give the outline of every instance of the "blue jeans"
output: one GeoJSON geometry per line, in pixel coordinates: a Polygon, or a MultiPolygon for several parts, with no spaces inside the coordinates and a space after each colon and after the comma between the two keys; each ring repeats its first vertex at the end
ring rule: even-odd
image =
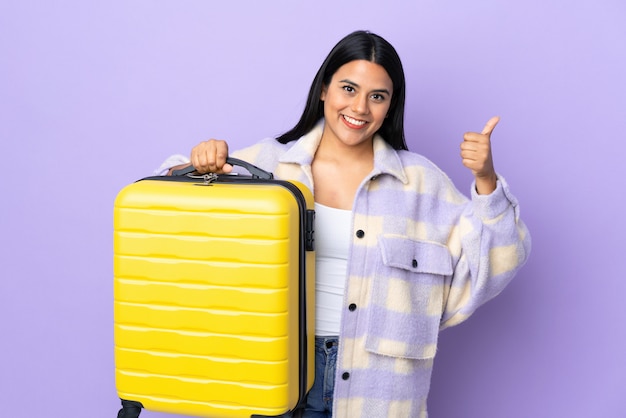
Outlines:
{"type": "Polygon", "coordinates": [[[306,403],[300,414],[300,411],[293,413],[288,413],[281,416],[283,418],[299,417],[304,418],[326,418],[332,416],[333,398],[333,393],[335,382],[335,374],[337,357],[338,341],[338,337],[315,337],[315,375],[313,385],[306,398],[306,403]]]}

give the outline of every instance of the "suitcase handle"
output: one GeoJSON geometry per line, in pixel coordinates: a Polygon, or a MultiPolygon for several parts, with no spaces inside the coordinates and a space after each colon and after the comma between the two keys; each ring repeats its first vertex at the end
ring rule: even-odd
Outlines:
{"type": "MultiPolygon", "coordinates": [[[[231,157],[228,157],[226,162],[234,166],[239,166],[244,168],[251,174],[253,178],[264,179],[268,180],[273,178],[273,174],[262,169],[254,165],[243,160],[231,157]]],[[[178,170],[174,170],[172,173],[173,176],[181,176],[189,174],[195,171],[195,168],[191,165],[189,166],[178,170]]]]}

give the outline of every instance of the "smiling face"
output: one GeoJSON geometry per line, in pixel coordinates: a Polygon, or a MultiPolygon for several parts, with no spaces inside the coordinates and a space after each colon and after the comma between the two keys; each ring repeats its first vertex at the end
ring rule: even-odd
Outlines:
{"type": "Polygon", "coordinates": [[[380,65],[364,60],[355,60],[343,65],[334,73],[329,84],[324,87],[320,97],[324,104],[324,113],[325,123],[322,141],[329,141],[338,145],[342,144],[346,146],[371,146],[373,136],[382,125],[390,107],[393,88],[393,84],[386,70],[380,65]]]}

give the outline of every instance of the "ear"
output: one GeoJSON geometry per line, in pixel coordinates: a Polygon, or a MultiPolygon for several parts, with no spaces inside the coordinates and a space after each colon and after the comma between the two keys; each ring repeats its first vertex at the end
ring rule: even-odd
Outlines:
{"type": "Polygon", "coordinates": [[[320,95],[320,101],[325,101],[325,99],[327,92],[327,87],[324,83],[324,85],[322,85],[322,89],[320,95]]]}

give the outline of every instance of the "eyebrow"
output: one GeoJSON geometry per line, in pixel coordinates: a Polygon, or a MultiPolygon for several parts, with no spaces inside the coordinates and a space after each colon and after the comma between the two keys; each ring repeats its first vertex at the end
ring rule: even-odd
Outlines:
{"type": "MultiPolygon", "coordinates": [[[[360,87],[358,84],[348,79],[344,79],[339,81],[341,83],[346,83],[356,87],[360,87]]],[[[386,89],[376,89],[371,92],[380,93],[385,93],[389,95],[391,95],[391,93],[386,89]]]]}

